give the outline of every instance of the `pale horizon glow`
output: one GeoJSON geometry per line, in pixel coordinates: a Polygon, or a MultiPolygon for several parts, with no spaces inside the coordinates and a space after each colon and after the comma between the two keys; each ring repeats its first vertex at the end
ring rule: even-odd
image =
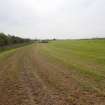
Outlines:
{"type": "Polygon", "coordinates": [[[34,38],[41,39],[46,38],[51,39],[49,38],[68,39],[73,39],[86,38],[101,37],[105,37],[105,0],[0,0],[0,32],[3,32],[9,34],[16,35],[21,37],[30,38],[34,38]]]}

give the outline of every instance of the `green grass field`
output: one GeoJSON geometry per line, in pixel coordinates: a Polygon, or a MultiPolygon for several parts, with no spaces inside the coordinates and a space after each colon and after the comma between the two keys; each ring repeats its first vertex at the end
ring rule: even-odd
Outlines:
{"type": "Polygon", "coordinates": [[[46,56],[49,60],[50,61],[56,64],[56,63],[64,65],[73,75],[75,79],[79,82],[82,88],[91,91],[96,91],[101,93],[105,92],[105,40],[103,39],[97,39],[95,40],[71,40],[53,41],[43,45],[44,44],[39,44],[39,46],[38,48],[41,54],[46,56]]]}

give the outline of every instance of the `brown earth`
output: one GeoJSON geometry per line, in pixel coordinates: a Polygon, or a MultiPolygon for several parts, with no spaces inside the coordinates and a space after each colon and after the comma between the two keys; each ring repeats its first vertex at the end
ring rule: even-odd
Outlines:
{"type": "Polygon", "coordinates": [[[43,56],[39,54],[35,46],[31,47],[26,47],[18,49],[12,54],[6,58],[0,60],[0,105],[105,105],[105,96],[100,94],[100,95],[94,92],[90,92],[81,90],[80,84],[79,84],[78,80],[75,79],[71,72],[68,70],[63,66],[59,64],[55,64],[49,61],[43,56]]]}

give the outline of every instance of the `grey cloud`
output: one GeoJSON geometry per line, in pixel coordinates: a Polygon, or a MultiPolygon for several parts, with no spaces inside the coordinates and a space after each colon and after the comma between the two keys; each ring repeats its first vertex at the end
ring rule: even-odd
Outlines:
{"type": "Polygon", "coordinates": [[[78,38],[93,37],[96,35],[101,36],[99,37],[105,36],[105,12],[105,1],[103,0],[0,0],[0,31],[12,34],[23,35],[24,37],[41,38],[49,38],[53,37],[62,38],[78,38]]]}

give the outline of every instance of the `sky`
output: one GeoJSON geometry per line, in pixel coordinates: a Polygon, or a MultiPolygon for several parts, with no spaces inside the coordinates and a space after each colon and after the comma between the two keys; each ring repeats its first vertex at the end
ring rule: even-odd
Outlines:
{"type": "Polygon", "coordinates": [[[0,0],[0,32],[3,32],[7,34],[18,35],[16,36],[31,38],[35,38],[39,39],[48,38],[71,39],[83,38],[100,37],[105,37],[105,0],[0,0]]]}

